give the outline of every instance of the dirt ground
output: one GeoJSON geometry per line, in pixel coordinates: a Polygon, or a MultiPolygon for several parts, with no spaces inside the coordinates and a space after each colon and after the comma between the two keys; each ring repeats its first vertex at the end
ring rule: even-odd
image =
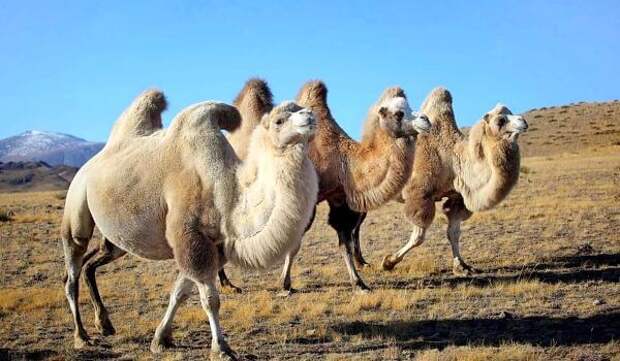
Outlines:
{"type": "MultiPolygon", "coordinates": [[[[403,244],[411,231],[398,202],[370,214],[362,230],[362,247],[372,266],[361,273],[374,292],[364,295],[352,293],[334,232],[326,223],[326,206],[321,206],[314,226],[305,237],[299,259],[293,269],[293,285],[300,291],[286,299],[277,295],[278,268],[264,274],[229,268],[232,281],[245,290],[242,294],[223,293],[221,319],[231,345],[248,359],[273,360],[550,360],[620,360],[620,145],[567,154],[524,158],[519,185],[496,210],[474,215],[463,227],[462,256],[483,273],[461,278],[451,274],[451,253],[445,235],[445,220],[439,216],[423,245],[412,251],[392,273],[380,270],[382,256],[403,244]]],[[[166,307],[169,289],[176,273],[172,262],[150,262],[127,256],[99,270],[99,286],[117,333],[105,338],[96,332],[87,290],[82,283],[80,303],[85,327],[99,344],[79,352],[72,349],[72,322],[62,288],[63,258],[58,239],[64,192],[0,194],[0,210],[13,212],[0,226],[0,359],[197,360],[209,356],[210,332],[196,292],[180,310],[175,321],[175,349],[155,357],[149,353],[149,342],[166,307]]]]}

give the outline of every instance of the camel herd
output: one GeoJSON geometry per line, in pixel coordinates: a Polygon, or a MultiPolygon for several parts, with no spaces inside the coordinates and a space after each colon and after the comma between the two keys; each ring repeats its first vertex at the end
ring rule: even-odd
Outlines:
{"type": "Polygon", "coordinates": [[[163,93],[152,89],[138,96],[116,121],[105,147],[78,171],[68,190],[61,230],[66,268],[65,291],[74,320],[74,346],[79,349],[91,343],[79,315],[79,278],[82,267],[95,311],[95,326],[104,336],[115,332],[96,285],[96,269],[129,253],[149,260],[174,259],[179,272],[170,295],[169,305],[150,345],[154,353],[172,345],[172,322],[177,310],[196,285],[211,328],[213,358],[237,360],[237,354],[229,347],[219,324],[219,296],[216,283],[236,289],[222,269],[227,262],[244,268],[265,269],[284,259],[281,283],[284,294],[291,294],[291,268],[304,234],[314,221],[316,204],[325,201],[329,204],[328,224],[336,230],[340,247],[354,290],[370,292],[355,267],[368,265],[362,256],[359,231],[367,213],[393,200],[405,202],[404,213],[414,226],[409,241],[395,253],[385,256],[381,267],[390,271],[413,248],[420,245],[435,216],[435,202],[443,202],[442,209],[448,219],[447,236],[452,248],[454,273],[467,273],[475,270],[462,259],[459,249],[460,224],[475,211],[490,209],[503,200],[517,182],[519,171],[518,135],[528,129],[525,120],[500,104],[491,110],[465,136],[457,129],[450,92],[440,87],[431,92],[418,113],[411,110],[405,91],[398,87],[387,88],[370,108],[359,143],[348,136],[333,118],[327,103],[327,88],[321,81],[310,81],[301,88],[296,100],[274,105],[267,82],[251,78],[231,105],[207,101],[189,106],[176,115],[167,129],[163,129],[161,114],[168,106],[163,93]],[[96,225],[105,238],[98,248],[86,252],[96,225]]]}

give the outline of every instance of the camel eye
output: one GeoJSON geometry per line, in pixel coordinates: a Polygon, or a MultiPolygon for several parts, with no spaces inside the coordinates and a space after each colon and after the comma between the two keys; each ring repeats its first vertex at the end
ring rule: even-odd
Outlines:
{"type": "Polygon", "coordinates": [[[504,116],[500,116],[502,117],[499,117],[497,123],[499,127],[503,126],[506,122],[506,117],[504,116]]]}
{"type": "Polygon", "coordinates": [[[404,115],[405,114],[401,111],[398,111],[394,113],[395,117],[397,121],[401,121],[403,119],[404,115]]]}
{"type": "Polygon", "coordinates": [[[279,126],[283,124],[284,123],[284,119],[280,118],[276,120],[275,124],[279,126]]]}

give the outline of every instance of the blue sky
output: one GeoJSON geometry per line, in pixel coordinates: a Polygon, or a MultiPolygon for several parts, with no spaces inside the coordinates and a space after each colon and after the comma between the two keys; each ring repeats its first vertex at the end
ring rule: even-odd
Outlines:
{"type": "Polygon", "coordinates": [[[324,80],[330,89],[329,102],[336,119],[353,136],[358,138],[366,111],[386,86],[402,85],[416,109],[430,89],[441,84],[452,91],[459,125],[470,125],[497,102],[506,103],[515,113],[542,106],[582,101],[599,101],[620,98],[620,1],[303,1],[299,2],[241,1],[80,1],[70,2],[26,1],[1,1],[0,6],[0,138],[33,129],[65,132],[92,140],[105,140],[115,119],[141,90],[154,86],[165,90],[171,106],[165,114],[166,123],[183,107],[206,98],[231,102],[247,77],[258,76],[268,79],[277,101],[293,98],[304,81],[318,78],[324,80]]]}

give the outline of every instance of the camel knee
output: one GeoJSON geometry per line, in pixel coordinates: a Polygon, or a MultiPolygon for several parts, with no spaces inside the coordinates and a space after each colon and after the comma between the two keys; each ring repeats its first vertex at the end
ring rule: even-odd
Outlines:
{"type": "Polygon", "coordinates": [[[458,196],[450,197],[443,203],[442,208],[443,213],[450,219],[462,221],[466,220],[470,218],[472,214],[466,207],[462,198],[459,194],[458,196]]]}
{"type": "Polygon", "coordinates": [[[415,199],[416,198],[408,200],[405,206],[405,212],[410,222],[419,227],[426,229],[431,225],[435,215],[435,205],[432,199],[423,198],[415,199]]]}

